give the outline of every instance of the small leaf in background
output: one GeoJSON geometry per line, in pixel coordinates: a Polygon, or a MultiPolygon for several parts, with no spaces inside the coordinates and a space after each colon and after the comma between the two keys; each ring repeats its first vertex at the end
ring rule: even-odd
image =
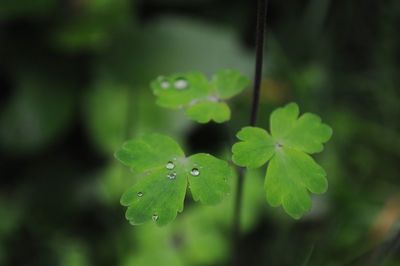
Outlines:
{"type": "Polygon", "coordinates": [[[139,265],[158,265],[162,266],[173,265],[182,266],[187,264],[183,263],[178,239],[176,239],[174,230],[175,228],[175,222],[162,227],[155,227],[150,224],[145,224],[139,228],[123,227],[124,229],[121,235],[128,247],[136,245],[136,249],[129,248],[124,250],[126,253],[123,257],[123,261],[120,265],[126,266],[139,265]]]}
{"type": "Polygon", "coordinates": [[[212,120],[218,123],[221,123],[225,121],[230,119],[231,113],[229,106],[223,102],[218,102],[204,101],[189,107],[186,111],[186,116],[192,120],[194,120],[200,123],[206,123],[212,120]]]}
{"type": "Polygon", "coordinates": [[[57,4],[57,0],[37,0],[39,1],[21,0],[17,1],[13,0],[2,0],[1,2],[0,15],[0,19],[4,20],[9,19],[13,19],[22,18],[26,19],[31,18],[39,18],[44,17],[50,14],[56,10],[57,4]]]}
{"type": "Polygon", "coordinates": [[[133,88],[108,81],[99,81],[85,95],[82,108],[84,113],[85,125],[92,141],[95,144],[99,151],[105,154],[109,154],[116,150],[125,137],[126,133],[133,123],[133,118],[128,121],[128,112],[132,112],[129,108],[130,95],[133,88]]]}
{"type": "Polygon", "coordinates": [[[238,94],[245,88],[249,85],[250,82],[248,78],[244,76],[238,71],[230,69],[224,69],[218,71],[214,76],[212,80],[212,85],[217,92],[218,96],[222,99],[228,99],[238,94]]]}
{"type": "Polygon", "coordinates": [[[169,137],[158,134],[150,134],[137,139],[131,140],[125,143],[121,149],[117,151],[115,155],[118,160],[136,172],[143,175],[140,180],[123,195],[121,199],[121,204],[128,207],[126,214],[126,218],[133,224],[140,224],[151,221],[155,222],[159,225],[164,225],[174,220],[178,212],[182,212],[183,208],[183,203],[186,193],[186,189],[189,184],[193,197],[196,201],[200,201],[205,204],[215,204],[221,201],[225,194],[229,192],[228,179],[231,173],[229,166],[226,162],[210,155],[201,153],[186,157],[177,143],[169,137]]]}
{"type": "Polygon", "coordinates": [[[55,251],[58,257],[58,261],[60,266],[86,266],[90,265],[88,253],[87,248],[83,243],[78,240],[72,239],[63,239],[57,238],[53,240],[53,246],[56,250],[55,251]]]}
{"type": "Polygon", "coordinates": [[[54,43],[56,47],[68,52],[76,52],[82,50],[91,50],[100,51],[112,43],[113,34],[120,31],[127,25],[131,25],[132,21],[130,17],[129,11],[132,7],[130,1],[126,0],[88,0],[86,1],[73,1],[70,5],[75,12],[74,16],[70,16],[67,20],[63,21],[59,27],[55,28],[52,37],[54,43]]]}
{"type": "Polygon", "coordinates": [[[98,181],[97,186],[99,196],[106,205],[108,204],[114,206],[120,201],[121,194],[126,190],[126,188],[131,186],[134,184],[135,178],[126,178],[130,173],[129,169],[115,161],[112,161],[102,169],[95,173],[98,177],[98,181]]]}
{"type": "Polygon", "coordinates": [[[272,114],[270,119],[271,129],[271,135],[263,129],[255,127],[244,127],[237,135],[241,142],[234,144],[232,148],[233,155],[232,159],[237,165],[250,168],[256,168],[260,167],[269,161],[266,175],[265,186],[267,200],[271,206],[275,207],[282,205],[285,211],[294,218],[298,219],[311,208],[311,201],[309,192],[320,194],[325,192],[327,188],[326,174],[322,167],[317,164],[308,154],[320,152],[324,149],[322,144],[329,140],[332,134],[331,128],[321,122],[320,118],[314,114],[306,113],[299,117],[299,110],[298,105],[294,103],[290,103],[284,107],[276,109],[272,114]]]}
{"type": "Polygon", "coordinates": [[[24,212],[21,206],[13,199],[6,198],[4,193],[0,195],[0,217],[3,217],[0,220],[0,265],[7,265],[6,259],[9,254],[7,251],[8,243],[8,239],[11,239],[16,233],[20,227],[22,221],[21,217],[24,212]]]}
{"type": "Polygon", "coordinates": [[[72,84],[65,83],[60,85],[56,79],[48,77],[39,72],[32,74],[21,73],[18,77],[17,86],[16,90],[9,100],[1,109],[0,118],[0,148],[5,151],[15,154],[27,154],[40,151],[52,144],[63,135],[72,122],[74,107],[74,92],[68,87],[72,84]]]}
{"type": "Polygon", "coordinates": [[[230,120],[230,111],[229,107],[224,101],[238,94],[246,88],[249,84],[249,79],[242,75],[238,71],[226,69],[218,71],[214,76],[210,83],[202,73],[196,72],[180,73],[171,75],[166,77],[161,76],[151,82],[151,87],[154,93],[157,97],[157,104],[166,108],[178,109],[182,108],[186,109],[186,113],[187,117],[200,123],[206,123],[212,120],[218,123],[224,122],[230,120]]]}

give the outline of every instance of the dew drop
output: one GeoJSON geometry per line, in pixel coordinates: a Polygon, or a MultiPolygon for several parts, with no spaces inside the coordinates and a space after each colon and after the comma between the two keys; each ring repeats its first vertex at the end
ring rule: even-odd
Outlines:
{"type": "Polygon", "coordinates": [[[166,168],[170,170],[174,169],[175,168],[175,164],[171,161],[168,161],[166,165],[166,168]]]}
{"type": "Polygon", "coordinates": [[[191,175],[194,176],[199,176],[200,174],[200,172],[198,168],[193,168],[190,172],[191,175]]]}
{"type": "Polygon", "coordinates": [[[138,192],[137,195],[138,197],[142,197],[143,195],[143,193],[142,192],[138,192]]]}
{"type": "Polygon", "coordinates": [[[187,80],[182,78],[177,79],[174,83],[174,85],[175,89],[179,90],[183,90],[187,88],[189,84],[187,80]]]}
{"type": "Polygon", "coordinates": [[[159,216],[157,214],[153,214],[152,216],[152,220],[155,222],[158,220],[159,216]]]}
{"type": "Polygon", "coordinates": [[[168,89],[170,87],[170,83],[167,81],[163,81],[160,83],[160,87],[163,89],[168,89]]]}
{"type": "Polygon", "coordinates": [[[167,178],[169,178],[171,180],[175,179],[177,175],[176,172],[172,172],[168,174],[167,173],[167,178]]]}

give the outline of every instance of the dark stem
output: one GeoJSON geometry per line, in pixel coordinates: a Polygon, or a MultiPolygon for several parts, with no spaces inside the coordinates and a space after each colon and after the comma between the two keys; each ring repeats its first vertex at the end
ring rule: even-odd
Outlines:
{"type": "MultiPolygon", "coordinates": [[[[268,0],[258,0],[257,12],[256,45],[255,76],[254,74],[253,92],[252,103],[250,117],[250,126],[256,126],[259,106],[260,90],[262,77],[263,57],[264,45],[265,24],[267,12],[267,8],[268,0]]],[[[238,168],[238,179],[236,189],[236,194],[234,206],[233,229],[233,255],[232,253],[233,261],[232,265],[240,265],[241,256],[240,233],[240,225],[241,207],[244,183],[244,168],[238,168]]]]}
{"type": "Polygon", "coordinates": [[[257,121],[260,94],[260,90],[262,78],[263,59],[265,27],[266,22],[267,8],[268,0],[258,0],[258,7],[256,35],[256,53],[255,72],[254,77],[253,90],[252,107],[250,117],[250,126],[255,126],[257,121]]]}

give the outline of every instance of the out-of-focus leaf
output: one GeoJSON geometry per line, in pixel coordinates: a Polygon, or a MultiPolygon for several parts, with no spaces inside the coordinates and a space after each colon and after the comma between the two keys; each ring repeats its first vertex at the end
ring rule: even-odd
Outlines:
{"type": "Polygon", "coordinates": [[[34,1],[26,0],[2,0],[0,10],[0,19],[10,19],[32,17],[39,17],[44,16],[50,14],[50,12],[54,10],[57,5],[57,0],[38,0],[34,1]]]}
{"type": "Polygon", "coordinates": [[[117,149],[117,148],[126,136],[127,132],[134,122],[134,110],[130,109],[128,106],[134,104],[131,95],[133,93],[132,88],[105,81],[106,82],[100,82],[91,90],[85,95],[85,99],[83,109],[86,121],[86,125],[90,133],[91,139],[101,151],[106,154],[110,154],[117,149]],[[129,121],[127,117],[131,118],[129,121]]]}
{"type": "Polygon", "coordinates": [[[234,96],[244,90],[249,84],[249,79],[235,70],[226,69],[218,71],[210,83],[203,74],[197,72],[179,73],[167,77],[161,76],[151,82],[151,87],[154,93],[157,97],[157,104],[163,107],[170,108],[185,108],[187,117],[200,123],[206,123],[212,120],[218,123],[227,122],[230,118],[230,111],[229,107],[224,101],[234,96]]]}
{"type": "Polygon", "coordinates": [[[76,5],[74,10],[76,14],[68,19],[54,34],[54,39],[57,45],[64,49],[74,51],[84,49],[99,49],[104,48],[111,43],[113,33],[121,29],[131,21],[129,11],[131,7],[130,1],[124,0],[116,0],[112,1],[108,0],[88,0],[76,5]]]}
{"type": "Polygon", "coordinates": [[[206,101],[204,101],[189,107],[186,111],[186,116],[191,119],[200,123],[207,123],[212,120],[218,123],[221,123],[230,120],[231,114],[230,108],[226,103],[206,101]]]}
{"type": "Polygon", "coordinates": [[[103,169],[98,173],[99,179],[98,186],[100,197],[107,203],[111,205],[115,205],[115,204],[119,203],[121,195],[126,189],[126,187],[132,186],[136,178],[127,178],[132,176],[131,172],[126,168],[116,162],[112,162],[103,169]]]}
{"type": "Polygon", "coordinates": [[[129,255],[124,259],[123,266],[150,265],[156,264],[162,266],[174,265],[181,266],[186,265],[183,261],[180,254],[179,248],[174,241],[174,234],[172,224],[162,227],[155,227],[151,224],[147,224],[140,227],[135,227],[134,230],[130,229],[133,234],[129,234],[129,237],[135,239],[134,243],[138,243],[138,247],[133,253],[129,250],[129,255]]]}
{"type": "Polygon", "coordinates": [[[55,246],[59,246],[58,247],[57,253],[59,254],[59,262],[61,266],[89,266],[89,258],[86,250],[82,243],[75,241],[67,240],[58,240],[55,245],[55,246]]]}
{"type": "Polygon", "coordinates": [[[0,148],[4,149],[12,153],[27,153],[36,151],[41,149],[55,141],[59,134],[62,134],[71,121],[73,110],[73,91],[62,84],[60,85],[54,80],[49,79],[42,76],[22,76],[19,81],[18,88],[9,101],[4,107],[0,114],[0,148]]]}

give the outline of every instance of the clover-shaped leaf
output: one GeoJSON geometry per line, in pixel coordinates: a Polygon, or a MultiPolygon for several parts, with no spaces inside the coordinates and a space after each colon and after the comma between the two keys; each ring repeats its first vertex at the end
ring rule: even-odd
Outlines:
{"type": "Polygon", "coordinates": [[[217,72],[210,81],[201,73],[197,72],[179,73],[168,76],[161,76],[151,82],[151,87],[154,93],[157,97],[157,104],[166,108],[178,109],[182,108],[186,110],[186,115],[191,119],[200,123],[206,123],[212,120],[218,123],[224,122],[230,120],[230,110],[225,101],[236,95],[248,86],[250,80],[235,70],[226,69],[217,72]]]}
{"type": "Polygon", "coordinates": [[[309,192],[319,194],[324,193],[327,188],[326,174],[322,167],[317,164],[309,154],[320,152],[324,149],[322,144],[329,140],[332,134],[332,130],[329,126],[322,123],[319,117],[313,114],[306,113],[299,117],[299,109],[296,103],[291,103],[282,108],[279,108],[273,112],[270,119],[271,135],[265,129],[254,127],[246,127],[239,131],[237,137],[242,141],[233,145],[232,149],[233,155],[233,160],[237,165],[249,168],[256,168],[260,167],[269,161],[266,175],[265,186],[267,200],[271,206],[275,207],[282,205],[285,211],[294,218],[298,219],[311,208],[311,201],[309,192]]]}
{"type": "Polygon", "coordinates": [[[186,190],[188,183],[194,200],[199,201],[205,204],[215,204],[221,201],[224,195],[229,192],[229,186],[227,180],[231,174],[231,169],[226,162],[208,154],[201,153],[186,157],[184,153],[177,143],[169,137],[158,134],[150,134],[137,139],[131,140],[125,143],[121,149],[116,152],[115,157],[124,164],[136,172],[143,175],[138,182],[124,193],[121,199],[121,204],[128,207],[126,214],[126,218],[133,224],[141,224],[152,220],[159,225],[164,225],[174,220],[178,212],[182,212],[184,199],[186,194],[186,190]]]}

